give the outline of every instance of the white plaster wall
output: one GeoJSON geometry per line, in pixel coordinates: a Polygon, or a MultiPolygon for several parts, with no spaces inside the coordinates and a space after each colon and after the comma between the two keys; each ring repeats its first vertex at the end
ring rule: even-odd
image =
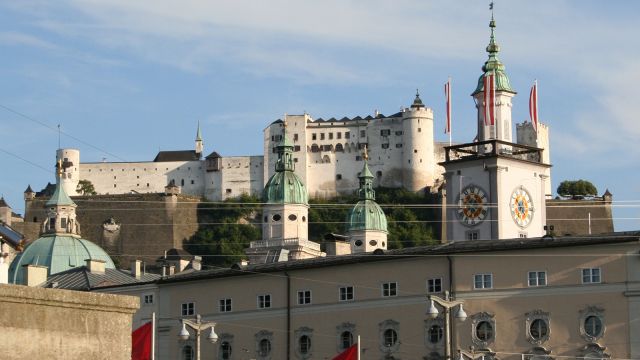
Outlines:
{"type": "Polygon", "coordinates": [[[403,131],[405,142],[402,165],[403,169],[403,184],[405,188],[413,191],[417,191],[427,186],[431,186],[435,178],[434,174],[435,164],[434,147],[433,124],[433,111],[428,108],[411,108],[404,111],[403,116],[403,131]]]}
{"type": "Polygon", "coordinates": [[[237,156],[233,157],[222,157],[222,168],[220,172],[220,191],[222,200],[246,194],[260,195],[264,186],[262,181],[263,169],[263,161],[261,156],[237,156]]]}
{"type": "Polygon", "coordinates": [[[164,188],[173,179],[176,185],[182,187],[182,193],[201,197],[204,193],[204,161],[180,161],[178,162],[139,162],[105,163],[82,163],[80,167],[80,178],[88,180],[92,182],[98,194],[118,194],[129,193],[133,191],[141,193],[157,193],[164,192],[164,188]]]}
{"type": "Polygon", "coordinates": [[[308,240],[308,206],[300,204],[272,204],[264,206],[263,217],[263,240],[276,240],[291,239],[308,240]],[[275,214],[280,216],[279,220],[274,219],[275,214]]]}

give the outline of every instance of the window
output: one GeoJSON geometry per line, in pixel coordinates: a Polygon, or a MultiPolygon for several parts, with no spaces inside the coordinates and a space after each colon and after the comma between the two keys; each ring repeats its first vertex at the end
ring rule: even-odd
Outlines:
{"type": "Polygon", "coordinates": [[[182,349],[182,360],[193,360],[194,358],[194,352],[193,347],[189,345],[185,345],[182,349]]]}
{"type": "Polygon", "coordinates": [[[297,132],[293,137],[294,141],[298,141],[299,138],[297,132]]]}
{"type": "Polygon", "coordinates": [[[219,302],[219,312],[231,312],[232,310],[232,300],[231,298],[228,298],[224,299],[220,299],[219,302]]]}
{"type": "Polygon", "coordinates": [[[479,236],[479,231],[475,230],[473,231],[469,231],[465,232],[465,239],[468,240],[478,240],[479,236]]]}
{"type": "Polygon", "coordinates": [[[392,131],[388,129],[384,129],[380,131],[380,135],[383,136],[389,136],[391,132],[392,131]]]}
{"type": "Polygon", "coordinates": [[[389,144],[388,143],[384,143],[382,144],[381,145],[382,149],[387,149],[389,148],[389,144]]]}
{"type": "Polygon", "coordinates": [[[377,177],[382,177],[382,171],[377,171],[376,174],[377,177]]]}
{"type": "Polygon", "coordinates": [[[427,280],[427,291],[430,293],[437,293],[442,292],[442,278],[433,278],[427,280]]]}
{"type": "Polygon", "coordinates": [[[384,297],[388,297],[397,296],[397,282],[390,282],[386,283],[382,283],[382,296],[384,297]]]}
{"type": "Polygon", "coordinates": [[[360,156],[356,156],[356,161],[362,161],[362,157],[360,156]]]}
{"type": "Polygon", "coordinates": [[[342,133],[341,132],[337,132],[336,136],[337,134],[337,139],[341,139],[342,137],[342,133]]]}
{"type": "Polygon", "coordinates": [[[310,351],[311,347],[311,338],[307,335],[302,335],[299,339],[299,351],[301,355],[308,355],[310,351]]]}
{"type": "Polygon", "coordinates": [[[538,318],[532,321],[529,329],[530,335],[532,339],[538,341],[548,336],[549,330],[548,324],[546,320],[538,318]]]}
{"type": "Polygon", "coordinates": [[[530,287],[537,286],[547,286],[546,273],[545,271],[531,271],[529,272],[528,273],[528,284],[530,287]]]}
{"type": "Polygon", "coordinates": [[[432,324],[428,330],[428,339],[431,344],[436,344],[440,343],[443,337],[443,329],[441,325],[439,324],[432,324]]]}
{"type": "Polygon", "coordinates": [[[195,304],[192,302],[188,302],[190,303],[182,303],[181,306],[181,312],[182,316],[190,316],[195,314],[195,304]]]}
{"type": "Polygon", "coordinates": [[[389,348],[393,346],[397,344],[398,338],[397,332],[393,329],[388,329],[384,331],[384,346],[388,348],[389,348]]]}
{"type": "Polygon", "coordinates": [[[418,132],[421,132],[421,128],[418,128],[418,132]]]}
{"type": "Polygon", "coordinates": [[[227,360],[231,359],[232,349],[231,345],[229,341],[222,341],[220,345],[220,353],[221,359],[226,360],[227,360]]]}
{"type": "Polygon", "coordinates": [[[403,146],[403,144],[402,143],[398,143],[394,146],[397,148],[402,148],[403,146]]]}
{"type": "Polygon", "coordinates": [[[603,326],[602,319],[598,316],[594,315],[590,315],[585,318],[584,323],[584,330],[587,335],[591,337],[596,338],[600,336],[602,332],[603,326]]]}
{"type": "Polygon", "coordinates": [[[328,136],[329,140],[332,140],[333,138],[333,133],[329,133],[328,136]]]}
{"type": "Polygon", "coordinates": [[[493,326],[491,322],[489,321],[481,321],[476,325],[475,330],[476,336],[480,341],[487,342],[493,340],[494,332],[493,326]]]}
{"type": "Polygon", "coordinates": [[[325,139],[325,135],[326,134],[322,133],[320,135],[320,140],[324,140],[325,139]]]}
{"type": "Polygon", "coordinates": [[[277,221],[276,222],[281,220],[281,216],[280,214],[276,214],[272,216],[273,221],[277,221]]]}
{"type": "Polygon", "coordinates": [[[340,301],[346,301],[353,300],[354,298],[354,290],[353,286],[347,286],[343,287],[339,287],[339,297],[340,301]]]}
{"type": "Polygon", "coordinates": [[[67,218],[63,217],[62,219],[61,217],[61,227],[65,229],[67,228],[67,218]]]}
{"type": "Polygon", "coordinates": [[[526,232],[519,232],[519,238],[526,238],[528,237],[526,232]]]}
{"type": "Polygon", "coordinates": [[[336,180],[341,180],[342,179],[342,175],[340,174],[336,174],[336,180]]]}
{"type": "Polygon", "coordinates": [[[349,139],[350,137],[350,133],[351,132],[347,131],[345,133],[345,139],[349,139]]]}
{"type": "Polygon", "coordinates": [[[269,356],[269,355],[271,351],[271,344],[270,340],[266,339],[262,339],[261,341],[260,339],[259,346],[258,355],[263,358],[269,356]]]}
{"type": "Polygon", "coordinates": [[[316,133],[312,133],[312,140],[317,140],[317,134],[316,133]]]}
{"type": "Polygon", "coordinates": [[[227,188],[226,191],[225,189],[226,194],[231,194],[232,193],[232,189],[227,188]]]}
{"type": "Polygon", "coordinates": [[[348,348],[353,345],[353,334],[349,331],[343,331],[340,335],[340,349],[343,350],[348,348]]]}
{"type": "Polygon", "coordinates": [[[191,180],[191,183],[192,185],[196,183],[195,182],[194,180],[191,180]]]}
{"type": "Polygon", "coordinates": [[[299,152],[301,149],[300,145],[295,145],[294,148],[294,152],[299,152]]]}
{"type": "Polygon", "coordinates": [[[600,283],[601,281],[601,272],[600,268],[585,268],[587,269],[582,269],[582,282],[583,284],[594,283],[600,283]]]}
{"type": "Polygon", "coordinates": [[[148,305],[153,304],[154,300],[153,294],[147,294],[143,295],[142,303],[145,305],[148,305]]]}
{"type": "Polygon", "coordinates": [[[490,289],[493,287],[492,284],[492,274],[475,274],[474,277],[474,289],[490,289]]]}
{"type": "Polygon", "coordinates": [[[296,221],[297,219],[297,215],[293,214],[290,214],[288,217],[289,220],[292,221],[296,221]]]}
{"type": "Polygon", "coordinates": [[[401,131],[395,131],[395,135],[399,136],[403,135],[403,132],[401,131]]]}
{"type": "Polygon", "coordinates": [[[263,295],[258,295],[257,300],[257,305],[259,309],[271,308],[271,296],[270,294],[267,294],[263,295]]]}
{"type": "Polygon", "coordinates": [[[306,305],[311,304],[311,291],[309,290],[304,290],[302,291],[298,291],[298,305],[306,305]]]}
{"type": "Polygon", "coordinates": [[[364,130],[360,130],[360,137],[365,137],[366,135],[366,131],[364,130]]]}

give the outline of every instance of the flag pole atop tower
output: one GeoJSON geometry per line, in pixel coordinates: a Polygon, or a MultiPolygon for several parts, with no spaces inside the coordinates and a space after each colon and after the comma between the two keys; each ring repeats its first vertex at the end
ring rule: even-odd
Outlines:
{"type": "Polygon", "coordinates": [[[449,146],[453,145],[452,144],[452,121],[451,90],[451,77],[449,77],[447,82],[445,85],[446,107],[446,122],[445,133],[448,133],[449,137],[449,146]]]}

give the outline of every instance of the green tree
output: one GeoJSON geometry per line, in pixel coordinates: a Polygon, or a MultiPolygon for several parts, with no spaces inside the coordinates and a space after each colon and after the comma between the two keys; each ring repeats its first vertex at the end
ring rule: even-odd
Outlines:
{"type": "Polygon", "coordinates": [[[585,180],[566,180],[561,182],[557,189],[558,195],[563,196],[569,197],[584,196],[597,196],[597,190],[595,186],[589,181],[585,180]]]}
{"type": "Polygon", "coordinates": [[[88,180],[79,180],[79,182],[76,189],[77,192],[84,196],[91,195],[96,195],[97,193],[95,190],[94,185],[88,180]]]}

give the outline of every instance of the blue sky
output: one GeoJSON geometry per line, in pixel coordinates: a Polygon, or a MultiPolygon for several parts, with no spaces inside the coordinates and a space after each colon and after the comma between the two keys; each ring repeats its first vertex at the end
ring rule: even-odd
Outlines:
{"type": "MultiPolygon", "coordinates": [[[[82,161],[122,161],[151,160],[158,150],[192,149],[197,121],[201,123],[206,152],[217,151],[224,155],[262,154],[262,128],[285,113],[298,114],[306,111],[316,118],[365,116],[377,110],[389,115],[410,104],[417,87],[425,104],[435,110],[437,139],[445,141],[443,85],[449,75],[453,80],[454,142],[468,142],[475,136],[475,110],[470,96],[487,56],[489,4],[478,0],[444,1],[347,1],[239,0],[233,1],[91,0],[0,2],[0,160],[5,168],[0,179],[0,191],[16,212],[23,213],[22,193],[28,184],[38,190],[54,178],[53,167],[58,140],[56,125],[62,126],[61,146],[80,148],[82,161]]],[[[528,119],[528,91],[534,79],[538,79],[540,119],[550,127],[553,186],[566,179],[589,179],[603,192],[607,187],[614,194],[616,230],[640,229],[640,120],[640,49],[637,44],[640,3],[633,2],[509,0],[495,3],[496,37],[501,49],[500,57],[517,92],[512,111],[515,123],[528,119]]]]}

